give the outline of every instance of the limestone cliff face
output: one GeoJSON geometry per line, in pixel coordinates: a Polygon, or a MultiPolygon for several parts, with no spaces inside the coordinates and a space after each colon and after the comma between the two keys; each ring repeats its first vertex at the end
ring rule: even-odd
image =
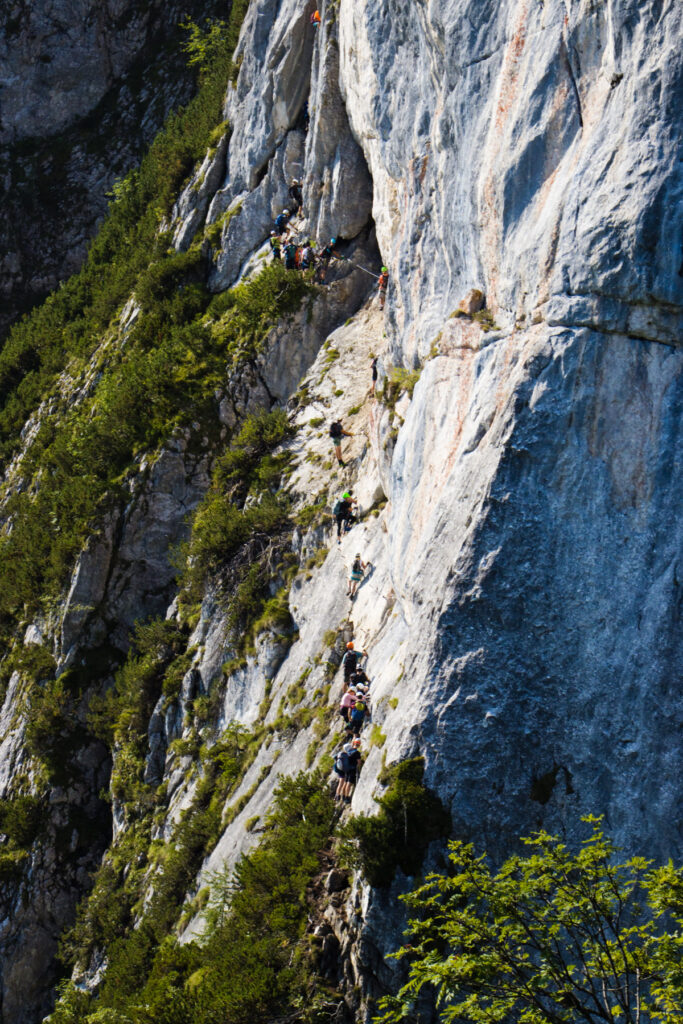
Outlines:
{"type": "MultiPolygon", "coordinates": [[[[204,229],[213,238],[211,288],[221,292],[258,265],[273,217],[287,202],[290,176],[303,179],[303,209],[296,231],[338,237],[350,262],[308,312],[275,330],[257,363],[217,395],[217,421],[231,428],[250,408],[288,402],[297,428],[289,486],[300,506],[353,484],[367,516],[339,546],[325,527],[296,528],[290,546],[300,566],[288,602],[299,636],[288,649],[266,632],[245,665],[223,674],[234,652],[223,605],[209,588],[190,642],[193,663],[171,708],[160,701],[149,723],[148,779],[164,782],[167,803],[155,836],[168,838],[198,786],[191,760],[171,745],[196,730],[191,701],[198,694],[214,696],[206,730],[215,740],[232,720],[251,725],[262,714],[275,727],[281,702],[306,671],[305,708],[323,686],[330,629],[368,649],[377,744],[364,735],[367,757],[351,810],[372,813],[380,766],[420,752],[426,759],[426,781],[449,807],[456,836],[474,838],[499,858],[526,832],[541,826],[573,837],[582,813],[604,813],[616,838],[627,850],[680,859],[681,741],[681,436],[683,176],[679,117],[683,96],[680,6],[672,2],[546,3],[451,0],[327,3],[318,30],[300,0],[252,0],[237,50],[242,69],[225,102],[232,133],[206,160],[175,205],[172,227],[179,250],[204,229]],[[380,357],[380,386],[395,366],[421,373],[392,409],[368,397],[370,353],[380,357]],[[344,471],[331,467],[327,423],[340,415],[351,428],[344,471]],[[352,607],[345,596],[345,577],[356,550],[374,567],[352,607]],[[478,319],[451,315],[472,286],[485,292],[487,312],[478,319]],[[391,271],[386,311],[368,293],[381,260],[391,271]],[[309,560],[324,544],[330,551],[315,568],[309,560]]],[[[176,610],[167,553],[187,529],[183,517],[206,489],[213,442],[187,456],[184,439],[141,466],[130,503],[82,556],[56,621],[46,624],[60,665],[112,639],[122,652],[133,619],[176,610]]],[[[341,949],[341,986],[357,1019],[370,1019],[369,999],[392,983],[384,955],[400,937],[399,878],[390,891],[373,891],[359,881],[325,918],[341,949]]],[[[241,807],[206,860],[193,892],[256,841],[250,826],[269,806],[278,776],[318,762],[324,749],[313,723],[264,743],[233,797],[241,807]]],[[[46,960],[59,928],[44,928],[28,887],[25,914],[6,927],[5,1019],[32,1022],[37,1010],[6,1016],[42,966],[29,961],[26,937],[39,933],[46,960]]],[[[20,758],[9,694],[4,708],[7,751],[20,758]]],[[[114,833],[127,830],[126,811],[114,801],[114,833]]],[[[95,986],[100,963],[86,967],[80,981],[95,986]]],[[[205,926],[199,914],[186,926],[186,940],[205,926]]],[[[327,698],[333,705],[342,691],[337,675],[327,698]]]]}
{"type": "Polygon", "coordinates": [[[18,0],[4,5],[0,17],[0,192],[3,214],[0,230],[0,337],[16,317],[32,306],[82,265],[88,243],[106,210],[112,183],[135,165],[173,107],[188,100],[194,75],[188,71],[178,23],[188,16],[200,20],[215,13],[214,6],[194,2],[141,4],[135,0],[116,0],[104,4],[88,0],[72,3],[27,4],[18,0]]]}

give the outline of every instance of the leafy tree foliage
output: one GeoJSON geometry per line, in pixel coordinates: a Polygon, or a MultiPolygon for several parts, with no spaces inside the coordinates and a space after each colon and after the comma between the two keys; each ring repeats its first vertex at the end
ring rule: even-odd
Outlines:
{"type": "Polygon", "coordinates": [[[425,883],[404,898],[414,914],[406,934],[409,941],[395,956],[410,961],[409,979],[397,996],[383,999],[381,1022],[421,1021],[419,996],[434,992],[443,1022],[565,1024],[576,1022],[620,1024],[673,1023],[683,1020],[683,870],[670,864],[658,868],[640,856],[616,864],[614,844],[600,831],[600,818],[587,818],[594,830],[575,855],[557,837],[541,832],[523,840],[529,855],[512,857],[494,874],[484,855],[477,855],[472,845],[454,841],[450,846],[450,874],[431,874],[425,883]]]}

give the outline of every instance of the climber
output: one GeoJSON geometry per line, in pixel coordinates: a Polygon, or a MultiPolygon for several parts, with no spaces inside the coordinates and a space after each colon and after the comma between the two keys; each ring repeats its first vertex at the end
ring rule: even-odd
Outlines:
{"type": "Polygon", "coordinates": [[[349,723],[345,730],[348,735],[359,736],[367,711],[367,705],[363,700],[361,695],[357,695],[356,701],[351,711],[349,718],[349,723]]]}
{"type": "Polygon", "coordinates": [[[378,280],[379,307],[383,311],[385,303],[389,277],[388,267],[382,265],[380,276],[378,280]]]}
{"type": "Polygon", "coordinates": [[[285,208],[278,216],[275,221],[275,227],[278,233],[282,233],[286,226],[289,219],[289,209],[285,208]]]}
{"type": "Polygon", "coordinates": [[[285,269],[290,270],[296,269],[296,261],[297,247],[294,242],[290,241],[284,248],[284,261],[285,269]]]}
{"type": "Polygon", "coordinates": [[[281,258],[281,240],[276,231],[272,231],[269,240],[273,259],[279,261],[281,258]]]}
{"type": "Polygon", "coordinates": [[[293,179],[290,185],[289,193],[294,209],[297,210],[302,206],[302,193],[301,184],[298,179],[293,179]]]}
{"type": "Polygon", "coordinates": [[[357,693],[362,688],[367,693],[369,689],[370,681],[365,671],[361,668],[357,668],[355,672],[352,673],[350,680],[351,686],[357,693]]]}
{"type": "Polygon", "coordinates": [[[301,262],[301,267],[304,271],[308,269],[313,265],[315,258],[314,247],[312,242],[310,239],[303,247],[301,262]]]}
{"type": "Polygon", "coordinates": [[[343,427],[340,421],[332,421],[329,431],[329,437],[333,440],[333,444],[335,455],[340,466],[344,469],[345,465],[342,456],[341,445],[342,437],[354,437],[353,433],[347,432],[343,427]]]}
{"type": "Polygon", "coordinates": [[[335,773],[340,777],[335,796],[335,802],[343,802],[350,803],[352,790],[356,782],[361,760],[360,745],[360,739],[356,738],[350,742],[346,742],[335,758],[335,773]]]}
{"type": "Polygon", "coordinates": [[[347,594],[353,601],[359,584],[363,577],[368,564],[363,562],[359,553],[355,557],[351,570],[349,581],[347,587],[347,594]]]}
{"type": "Polygon", "coordinates": [[[337,753],[335,757],[334,766],[334,772],[339,778],[338,784],[335,794],[335,802],[343,801],[344,795],[344,785],[346,781],[347,774],[351,766],[349,755],[353,752],[354,748],[353,743],[346,741],[337,753]]]}
{"type": "Polygon", "coordinates": [[[335,249],[337,240],[334,236],[327,245],[322,250],[319,255],[318,278],[321,283],[325,283],[329,263],[332,258],[339,259],[344,258],[335,249]]]}
{"type": "Polygon", "coordinates": [[[372,377],[371,392],[370,392],[373,397],[375,396],[376,384],[378,377],[378,368],[377,370],[378,357],[371,355],[371,369],[372,377]]]}
{"type": "Polygon", "coordinates": [[[351,676],[357,669],[360,663],[363,659],[369,657],[366,650],[358,651],[355,650],[353,641],[349,641],[342,662],[344,670],[344,677],[345,689],[348,688],[351,676]]]}
{"type": "Polygon", "coordinates": [[[347,724],[348,723],[351,708],[355,705],[356,699],[356,692],[355,688],[351,687],[343,694],[340,704],[339,711],[341,716],[347,724]]]}
{"type": "Polygon", "coordinates": [[[313,27],[316,28],[320,25],[321,21],[321,17],[319,11],[316,9],[312,15],[311,14],[310,22],[313,27]]]}
{"type": "Polygon", "coordinates": [[[359,684],[356,693],[356,700],[362,700],[366,705],[368,716],[370,712],[370,697],[368,689],[363,684],[359,684]]]}
{"type": "Polygon", "coordinates": [[[350,529],[355,519],[353,507],[355,500],[350,492],[344,492],[341,499],[336,502],[333,511],[337,524],[337,537],[338,543],[341,543],[341,536],[350,529]]]}

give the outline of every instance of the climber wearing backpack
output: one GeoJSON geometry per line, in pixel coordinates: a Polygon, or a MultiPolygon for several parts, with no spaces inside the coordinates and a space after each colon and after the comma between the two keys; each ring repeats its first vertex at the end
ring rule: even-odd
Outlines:
{"type": "Polygon", "coordinates": [[[355,500],[350,492],[345,492],[335,505],[333,511],[337,524],[337,537],[338,543],[341,543],[341,537],[343,533],[348,531],[355,520],[354,507],[355,500]]]}
{"type": "Polygon", "coordinates": [[[350,803],[352,790],[356,782],[361,760],[360,747],[360,738],[345,743],[337,755],[335,760],[334,771],[339,777],[335,798],[335,802],[343,802],[350,803]]]}
{"type": "Polygon", "coordinates": [[[339,713],[346,723],[348,723],[351,710],[354,706],[357,698],[355,688],[351,687],[343,694],[339,708],[339,713]]]}
{"type": "Polygon", "coordinates": [[[316,28],[320,25],[321,21],[321,17],[320,12],[316,9],[311,16],[310,21],[311,25],[316,28]]]}
{"type": "Polygon", "coordinates": [[[296,269],[296,261],[297,247],[294,242],[289,242],[284,249],[284,263],[285,269],[290,270],[296,269]]]}
{"type": "Polygon", "coordinates": [[[287,224],[289,217],[289,211],[286,207],[278,216],[275,221],[275,228],[277,232],[281,234],[284,230],[287,224]]]}
{"type": "Polygon", "coordinates": [[[379,306],[382,311],[384,309],[388,284],[389,276],[388,268],[386,266],[382,266],[380,276],[378,280],[378,284],[379,306]]]}
{"type": "Polygon", "coordinates": [[[301,262],[301,267],[303,270],[307,270],[313,265],[315,257],[314,250],[312,243],[309,240],[303,248],[301,262]]]}
{"type": "Polygon", "coordinates": [[[350,680],[350,688],[353,688],[357,694],[362,688],[367,695],[370,685],[370,681],[365,671],[361,668],[357,668],[355,672],[352,673],[350,680]]]}
{"type": "Polygon", "coordinates": [[[351,711],[349,718],[349,723],[347,727],[347,733],[359,736],[367,711],[367,705],[363,700],[361,695],[357,695],[356,701],[351,711]]]}
{"type": "Polygon", "coordinates": [[[353,640],[347,643],[347,648],[342,661],[344,672],[344,685],[347,690],[351,677],[357,669],[363,659],[369,657],[366,650],[356,651],[353,640]]]}
{"type": "Polygon", "coordinates": [[[281,260],[281,240],[276,231],[272,231],[269,239],[271,251],[274,260],[281,260]]]}
{"type": "Polygon", "coordinates": [[[363,577],[368,564],[362,561],[360,554],[356,554],[352,567],[347,587],[347,594],[353,601],[359,584],[363,577]]]}
{"type": "Polygon", "coordinates": [[[345,465],[342,457],[341,444],[343,437],[353,437],[353,433],[347,432],[343,427],[340,421],[336,420],[330,424],[329,435],[333,442],[334,452],[340,466],[344,469],[345,465]]]}

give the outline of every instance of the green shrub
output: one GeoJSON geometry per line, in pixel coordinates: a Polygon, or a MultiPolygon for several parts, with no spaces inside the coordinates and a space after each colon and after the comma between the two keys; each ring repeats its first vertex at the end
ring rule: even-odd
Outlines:
{"type": "MultiPolygon", "coordinates": [[[[281,781],[276,791],[273,806],[263,822],[261,842],[239,861],[233,873],[224,872],[214,877],[205,934],[200,943],[179,944],[172,936],[171,926],[180,911],[180,895],[190,883],[213,826],[206,810],[186,814],[164,856],[152,903],[141,922],[107,943],[108,963],[104,983],[97,994],[84,1000],[70,984],[64,985],[51,1024],[85,1024],[85,1014],[99,1015],[87,1019],[111,1019],[145,1024],[215,1024],[219,1021],[265,1024],[291,1007],[306,1003],[311,1009],[316,1001],[314,964],[304,935],[309,913],[307,897],[312,879],[320,872],[319,852],[328,844],[335,809],[322,775],[301,775],[281,781]]],[[[119,919],[106,923],[105,929],[120,933],[119,919]]],[[[111,873],[106,885],[115,883],[111,873]]]]}
{"type": "Polygon", "coordinates": [[[13,797],[0,800],[0,833],[4,833],[8,838],[10,845],[14,848],[29,848],[39,833],[41,825],[42,801],[35,796],[27,795],[18,795],[13,797]]]}
{"type": "Polygon", "coordinates": [[[216,462],[213,479],[216,488],[225,488],[239,482],[244,483],[246,489],[256,484],[261,488],[270,485],[276,478],[284,462],[274,462],[271,456],[273,449],[295,434],[295,429],[290,425],[284,410],[275,409],[269,412],[261,412],[247,417],[237,436],[231,443],[229,448],[216,462]]]}
{"type": "Polygon", "coordinates": [[[481,328],[484,333],[487,333],[492,330],[498,330],[499,328],[495,321],[493,314],[488,308],[485,308],[472,314],[472,319],[479,323],[481,328]]]}
{"type": "Polygon", "coordinates": [[[384,795],[376,799],[380,811],[374,816],[361,815],[351,818],[340,831],[341,840],[340,849],[341,855],[351,866],[360,868],[370,884],[377,887],[389,886],[398,867],[407,875],[419,875],[429,842],[449,835],[451,826],[450,815],[436,795],[423,785],[424,758],[418,757],[400,763],[385,770],[381,780],[389,786],[384,795]]]}
{"type": "Polygon", "coordinates": [[[265,266],[257,276],[213,298],[208,310],[213,338],[226,348],[233,366],[237,366],[261,352],[269,334],[280,318],[298,310],[313,287],[304,275],[290,273],[277,261],[265,266]]]}
{"type": "Polygon", "coordinates": [[[384,383],[382,391],[379,395],[381,401],[389,408],[393,410],[401,394],[405,391],[411,398],[416,384],[420,377],[422,369],[410,370],[400,367],[395,367],[390,369],[384,383]]]}

